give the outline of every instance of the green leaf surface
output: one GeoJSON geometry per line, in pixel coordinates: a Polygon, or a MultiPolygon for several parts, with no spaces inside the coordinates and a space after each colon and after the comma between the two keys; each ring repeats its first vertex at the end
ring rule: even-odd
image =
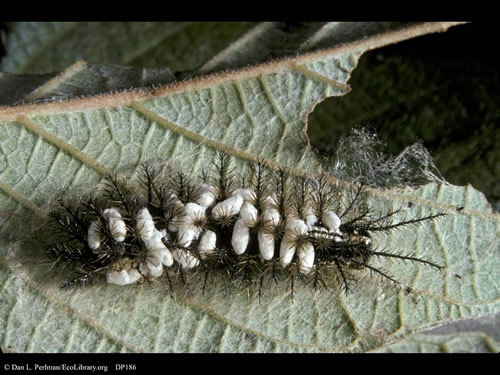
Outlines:
{"type": "MultiPolygon", "coordinates": [[[[243,172],[250,162],[262,157],[270,168],[287,166],[292,174],[303,175],[321,170],[322,165],[310,146],[305,130],[308,116],[317,103],[330,96],[340,96],[348,91],[347,82],[363,51],[415,35],[393,30],[382,32],[376,28],[372,37],[352,33],[339,48],[338,29],[331,26],[306,37],[324,49],[269,63],[269,52],[260,54],[265,63],[240,70],[237,62],[233,71],[150,89],[113,92],[116,83],[106,84],[102,72],[108,72],[115,82],[123,82],[112,68],[82,63],[67,70],[32,92],[27,102],[41,100],[45,102],[0,108],[0,204],[1,307],[0,328],[3,349],[16,352],[204,352],[361,351],[374,350],[418,332],[451,321],[492,314],[499,311],[499,243],[500,219],[492,211],[483,195],[470,187],[430,184],[415,190],[369,190],[369,203],[379,211],[414,203],[410,214],[420,215],[438,211],[450,214],[434,223],[373,238],[377,243],[428,258],[447,267],[443,273],[411,264],[383,264],[386,269],[416,291],[409,295],[391,287],[361,283],[356,292],[347,296],[297,287],[293,304],[286,284],[271,289],[260,302],[254,291],[240,290],[227,295],[223,285],[216,284],[214,293],[206,295],[178,293],[175,298],[168,298],[163,284],[137,285],[125,288],[102,284],[75,291],[60,290],[58,279],[47,279],[47,266],[27,261],[26,255],[35,256],[41,249],[20,244],[16,241],[32,231],[29,219],[33,213],[42,215],[49,200],[62,191],[73,196],[96,188],[107,172],[133,173],[143,161],[170,162],[195,174],[214,160],[215,152],[221,150],[231,154],[243,172]],[[88,86],[80,93],[82,82],[88,86]],[[57,101],[61,96],[71,100],[57,101]],[[333,47],[324,47],[329,40],[333,47]]],[[[244,39],[243,46],[260,39],[258,33],[244,39]]],[[[429,25],[408,29],[430,32],[429,25]]],[[[136,87],[143,86],[144,81],[136,75],[136,87]]],[[[167,81],[170,69],[160,71],[167,81]]],[[[442,30],[446,25],[437,24],[433,30],[442,30]]],[[[292,38],[291,45],[302,45],[292,38]]]]}

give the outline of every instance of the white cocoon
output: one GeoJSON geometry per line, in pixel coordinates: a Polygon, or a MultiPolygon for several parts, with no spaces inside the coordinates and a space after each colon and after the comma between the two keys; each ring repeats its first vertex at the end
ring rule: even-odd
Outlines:
{"type": "Polygon", "coordinates": [[[101,226],[99,222],[100,221],[92,221],[89,227],[88,232],[88,244],[90,248],[94,250],[100,247],[101,242],[104,240],[104,236],[101,230],[101,226]]]}
{"type": "Polygon", "coordinates": [[[280,247],[280,261],[283,267],[286,267],[292,260],[296,250],[296,244],[295,239],[285,235],[281,242],[280,247]]]}
{"type": "Polygon", "coordinates": [[[312,206],[309,203],[304,209],[302,214],[304,221],[309,229],[310,229],[315,225],[318,220],[317,216],[314,213],[312,206]]]}
{"type": "Polygon", "coordinates": [[[140,279],[141,275],[135,268],[130,268],[132,269],[129,269],[127,273],[128,273],[129,277],[129,284],[135,283],[136,282],[140,279]]]}
{"type": "Polygon", "coordinates": [[[304,274],[306,274],[310,272],[314,264],[314,260],[315,254],[313,245],[309,241],[300,246],[298,253],[298,258],[300,271],[304,274]]]}
{"type": "Polygon", "coordinates": [[[160,263],[168,267],[170,267],[173,263],[173,258],[171,253],[161,240],[160,238],[154,242],[150,242],[148,248],[149,252],[147,257],[156,257],[160,263]]]}
{"type": "Polygon", "coordinates": [[[123,242],[125,238],[126,234],[126,226],[119,212],[116,208],[110,208],[103,211],[103,216],[107,219],[109,228],[112,235],[115,241],[119,242],[123,242]]]}
{"type": "Polygon", "coordinates": [[[122,271],[111,271],[106,274],[106,279],[108,284],[109,283],[119,285],[121,286],[129,284],[130,279],[129,274],[124,270],[120,270],[122,271]]]}
{"type": "Polygon", "coordinates": [[[322,221],[325,226],[326,227],[332,231],[337,231],[340,227],[341,223],[341,219],[332,211],[327,211],[323,213],[322,217],[322,221]]]}
{"type": "Polygon", "coordinates": [[[245,223],[248,227],[252,227],[256,224],[258,216],[258,211],[256,207],[249,202],[248,201],[244,201],[242,205],[239,213],[240,217],[245,223]]]}
{"type": "Polygon", "coordinates": [[[212,216],[216,219],[220,219],[227,216],[233,216],[238,214],[242,205],[244,200],[241,195],[237,194],[232,196],[224,201],[220,202],[213,208],[212,212],[212,216]]]}
{"type": "Polygon", "coordinates": [[[216,233],[210,230],[207,230],[202,236],[199,243],[198,248],[199,252],[205,252],[210,251],[214,249],[216,245],[216,233]]]}
{"type": "Polygon", "coordinates": [[[192,219],[204,217],[206,208],[196,203],[188,203],[184,206],[185,214],[185,215],[192,219]]]}
{"type": "Polygon", "coordinates": [[[150,241],[153,234],[156,230],[153,219],[147,208],[142,208],[138,213],[136,217],[136,227],[140,236],[141,240],[144,242],[150,241]]]}
{"type": "Polygon", "coordinates": [[[239,188],[234,191],[232,195],[233,196],[240,195],[243,199],[244,200],[252,202],[255,198],[255,194],[253,190],[249,188],[239,188]]]}
{"type": "Polygon", "coordinates": [[[297,219],[292,219],[292,220],[286,222],[286,229],[285,236],[292,233],[292,232],[296,235],[306,234],[307,232],[307,226],[303,220],[297,219]]]}
{"type": "Polygon", "coordinates": [[[307,227],[303,220],[293,219],[287,222],[285,233],[280,246],[280,261],[283,267],[286,267],[292,260],[296,250],[296,240],[299,235],[307,234],[307,227]]]}
{"type": "Polygon", "coordinates": [[[148,256],[148,260],[144,263],[140,265],[140,269],[142,273],[146,276],[150,276],[155,278],[161,276],[161,275],[163,271],[163,267],[157,258],[151,258],[152,262],[148,256]]]}
{"type": "MultiPolygon", "coordinates": [[[[165,230],[159,231],[155,228],[152,216],[150,214],[146,207],[138,212],[136,219],[137,228],[140,236],[145,245],[148,250],[147,260],[157,268],[162,264],[170,267],[173,263],[173,258],[170,252],[161,239],[166,236],[165,230]]],[[[153,270],[151,274],[156,274],[159,270],[153,270]]]]}
{"type": "Polygon", "coordinates": [[[249,227],[245,223],[243,219],[238,219],[235,224],[233,229],[232,238],[231,242],[233,249],[237,255],[243,254],[246,250],[250,238],[250,234],[249,227]]]}
{"type": "Polygon", "coordinates": [[[280,215],[278,210],[273,208],[266,208],[263,212],[263,217],[266,224],[268,223],[273,225],[276,226],[279,224],[280,219],[280,215]]]}
{"type": "Polygon", "coordinates": [[[177,232],[180,225],[181,225],[184,218],[184,205],[178,198],[174,196],[175,197],[172,201],[174,208],[173,207],[174,212],[179,212],[179,214],[172,218],[168,225],[168,230],[172,232],[177,232]]]}
{"type": "Polygon", "coordinates": [[[274,241],[274,237],[272,234],[263,232],[261,229],[258,234],[259,249],[262,257],[265,260],[271,260],[274,254],[274,248],[275,244],[274,241]]]}
{"type": "Polygon", "coordinates": [[[309,229],[311,228],[317,223],[318,219],[314,214],[309,214],[311,215],[306,215],[304,218],[304,220],[309,229]]]}
{"type": "Polygon", "coordinates": [[[178,241],[181,246],[185,247],[189,247],[194,239],[196,239],[196,233],[197,231],[192,226],[188,225],[183,225],[179,227],[178,237],[178,241]]]}
{"type": "Polygon", "coordinates": [[[202,184],[200,188],[198,193],[199,195],[196,201],[198,204],[204,207],[209,207],[215,202],[216,196],[215,189],[214,187],[207,184],[202,184]]]}
{"type": "Polygon", "coordinates": [[[173,262],[173,257],[170,251],[165,246],[165,250],[163,251],[163,255],[161,259],[161,261],[163,265],[168,267],[172,266],[173,262]]]}
{"type": "Polygon", "coordinates": [[[318,220],[317,216],[315,215],[311,206],[309,204],[304,211],[304,220],[309,229],[311,228],[315,225],[318,220]]]}
{"type": "MultiPolygon", "coordinates": [[[[183,219],[178,226],[178,237],[181,238],[186,231],[193,231],[193,235],[192,239],[196,239],[200,236],[202,229],[197,225],[192,225],[199,219],[203,220],[205,217],[205,213],[206,207],[201,206],[195,203],[189,203],[185,205],[185,214],[183,219]]],[[[190,242],[189,241],[189,237],[185,237],[186,243],[190,242]]],[[[184,245],[186,247],[190,245],[184,245]]]]}

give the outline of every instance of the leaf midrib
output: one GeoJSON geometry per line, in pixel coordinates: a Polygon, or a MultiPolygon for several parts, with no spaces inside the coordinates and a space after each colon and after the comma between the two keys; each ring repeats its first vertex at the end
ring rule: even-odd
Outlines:
{"type": "Polygon", "coordinates": [[[320,59],[348,53],[362,52],[405,40],[422,35],[434,32],[444,32],[450,27],[464,23],[462,22],[432,22],[406,28],[371,37],[343,45],[311,52],[290,58],[290,57],[268,62],[245,68],[202,76],[156,88],[142,88],[129,90],[116,93],[110,93],[97,96],[71,99],[60,102],[41,103],[21,106],[7,107],[0,109],[0,121],[14,121],[17,116],[22,115],[29,117],[71,111],[95,109],[111,106],[127,106],[136,101],[142,101],[166,96],[171,94],[182,93],[205,88],[215,84],[221,84],[232,81],[252,78],[263,75],[276,73],[286,70],[294,70],[297,66],[320,59]]]}

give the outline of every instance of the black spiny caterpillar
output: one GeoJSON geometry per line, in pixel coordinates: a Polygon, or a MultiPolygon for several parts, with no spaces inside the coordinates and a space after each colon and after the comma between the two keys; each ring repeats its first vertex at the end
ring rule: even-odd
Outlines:
{"type": "Polygon", "coordinates": [[[364,189],[361,185],[348,194],[328,183],[325,174],[315,178],[292,178],[283,170],[271,171],[261,162],[254,164],[252,178],[238,186],[227,154],[219,154],[213,170],[201,176],[198,184],[183,173],[170,170],[166,173],[149,166],[142,166],[137,183],[131,183],[114,176],[107,176],[105,190],[92,197],[72,202],[59,199],[59,208],[49,214],[62,233],[60,240],[48,246],[48,255],[59,265],[72,271],[73,277],[63,285],[83,284],[96,277],[105,277],[108,283],[122,285],[162,278],[172,294],[175,281],[180,279],[185,286],[192,274],[202,275],[200,286],[205,290],[209,279],[216,273],[222,273],[232,281],[238,280],[259,286],[259,296],[267,282],[288,278],[292,294],[295,280],[299,279],[316,288],[338,286],[348,293],[358,271],[364,269],[401,287],[399,282],[385,271],[370,264],[371,258],[376,257],[416,262],[442,269],[440,265],[418,257],[376,249],[370,236],[373,232],[386,231],[431,220],[443,215],[441,213],[394,222],[394,217],[402,208],[377,215],[363,202],[364,189]]]}

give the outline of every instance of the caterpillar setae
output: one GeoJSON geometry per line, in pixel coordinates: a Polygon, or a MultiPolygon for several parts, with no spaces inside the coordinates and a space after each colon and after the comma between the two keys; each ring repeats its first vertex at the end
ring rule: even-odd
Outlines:
{"type": "Polygon", "coordinates": [[[185,284],[191,275],[198,275],[199,286],[206,291],[209,280],[217,273],[224,274],[230,284],[237,280],[258,286],[260,296],[268,282],[288,280],[292,294],[295,281],[300,280],[315,288],[336,287],[348,293],[356,280],[356,273],[364,270],[408,291],[409,287],[403,285],[386,271],[371,264],[373,257],[414,262],[440,269],[444,268],[430,260],[407,254],[378,249],[372,241],[372,234],[437,219],[442,213],[406,219],[395,220],[396,215],[403,211],[403,207],[379,214],[364,203],[365,185],[359,184],[347,193],[329,182],[326,174],[313,177],[292,177],[284,170],[270,170],[262,161],[255,163],[251,177],[238,182],[228,154],[219,153],[212,171],[202,173],[198,180],[170,167],[160,168],[149,165],[142,165],[136,183],[113,175],[107,176],[104,189],[93,196],[73,201],[59,198],[57,208],[49,213],[57,229],[54,241],[46,246],[47,253],[53,262],[72,274],[61,287],[83,284],[101,278],[112,284],[125,285],[162,279],[172,295],[178,280],[185,284]]]}

